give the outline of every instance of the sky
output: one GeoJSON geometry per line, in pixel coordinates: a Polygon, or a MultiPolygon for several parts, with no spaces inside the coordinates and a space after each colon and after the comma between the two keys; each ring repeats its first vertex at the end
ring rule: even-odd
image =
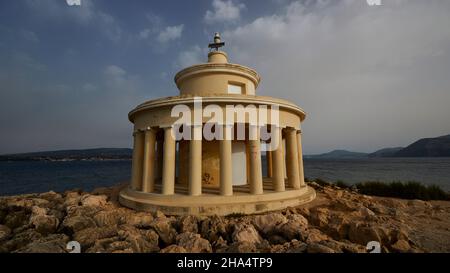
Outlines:
{"type": "Polygon", "coordinates": [[[169,0],[161,1],[81,0],[81,5],[69,5],[73,0],[2,0],[0,4],[0,154],[67,149],[132,146],[132,126],[127,117],[129,111],[144,101],[179,94],[172,77],[185,66],[206,62],[209,43],[215,32],[221,32],[230,61],[255,68],[263,79],[256,94],[282,98],[292,101],[306,111],[307,117],[302,125],[304,154],[313,154],[338,149],[365,152],[371,152],[381,148],[405,146],[420,138],[450,134],[450,0],[381,0],[381,6],[369,6],[366,0],[267,0],[263,1],[221,0],[169,0]]]}

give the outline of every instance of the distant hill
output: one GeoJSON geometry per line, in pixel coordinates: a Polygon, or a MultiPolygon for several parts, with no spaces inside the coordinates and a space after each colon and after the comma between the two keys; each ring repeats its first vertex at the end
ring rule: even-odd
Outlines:
{"type": "Polygon", "coordinates": [[[430,138],[424,138],[417,141],[403,149],[400,150],[393,154],[394,157],[450,157],[450,135],[440,136],[442,137],[430,138]]]}
{"type": "Polygon", "coordinates": [[[100,160],[123,159],[131,159],[132,153],[132,149],[124,148],[100,148],[96,149],[72,150],[49,151],[29,153],[17,154],[4,155],[0,155],[0,161],[49,161],[90,160],[100,160]]]}
{"type": "Polygon", "coordinates": [[[392,148],[387,148],[381,149],[375,152],[368,154],[368,157],[391,157],[396,153],[404,148],[405,147],[396,147],[392,148]]]}
{"type": "MultiPolygon", "coordinates": [[[[363,153],[344,150],[335,150],[327,153],[314,155],[305,155],[304,158],[321,159],[351,159],[375,157],[450,157],[450,135],[446,135],[441,137],[431,138],[427,138],[421,139],[406,147],[385,148],[372,153],[363,153]]],[[[0,155],[0,161],[59,161],[82,160],[127,160],[132,158],[132,149],[126,148],[97,148],[99,149],[68,150],[52,151],[28,153],[16,154],[0,155]]]]}
{"type": "Polygon", "coordinates": [[[345,150],[335,150],[330,152],[322,154],[314,155],[305,155],[305,158],[325,159],[335,159],[340,158],[344,159],[349,158],[347,159],[354,158],[364,158],[368,156],[368,154],[366,153],[353,152],[345,150]]]}

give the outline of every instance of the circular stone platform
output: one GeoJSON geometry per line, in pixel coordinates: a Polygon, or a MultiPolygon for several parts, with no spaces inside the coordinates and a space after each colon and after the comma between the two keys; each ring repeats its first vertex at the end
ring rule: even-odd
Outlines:
{"type": "Polygon", "coordinates": [[[125,206],[136,210],[154,212],[158,210],[169,215],[190,215],[207,216],[216,215],[223,216],[233,214],[254,214],[261,213],[283,209],[287,207],[295,207],[312,201],[316,196],[315,190],[308,185],[297,190],[290,189],[283,192],[265,191],[264,194],[255,195],[235,190],[234,196],[221,196],[215,193],[212,189],[199,196],[190,196],[183,194],[183,188],[173,195],[163,195],[155,193],[144,193],[139,191],[135,191],[128,187],[122,190],[119,197],[120,203],[125,206]]]}

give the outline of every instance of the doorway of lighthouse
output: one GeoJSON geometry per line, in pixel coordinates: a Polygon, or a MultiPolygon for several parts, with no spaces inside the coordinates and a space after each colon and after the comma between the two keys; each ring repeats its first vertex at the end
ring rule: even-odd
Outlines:
{"type": "Polygon", "coordinates": [[[247,162],[246,155],[246,147],[245,142],[241,141],[233,141],[232,144],[232,175],[233,185],[237,186],[240,185],[246,185],[247,183],[247,177],[246,166],[247,162]]]}

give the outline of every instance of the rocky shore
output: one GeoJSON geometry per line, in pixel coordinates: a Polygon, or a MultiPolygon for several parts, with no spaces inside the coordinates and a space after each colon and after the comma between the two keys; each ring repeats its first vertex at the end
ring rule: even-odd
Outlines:
{"type": "Polygon", "coordinates": [[[117,253],[140,252],[184,253],[189,252],[254,252],[277,253],[365,253],[367,241],[380,241],[382,252],[450,252],[450,201],[434,201],[406,200],[365,196],[347,189],[342,189],[335,186],[321,186],[313,182],[309,184],[316,189],[318,196],[313,202],[305,206],[259,215],[232,215],[225,217],[197,217],[191,216],[177,217],[165,215],[161,212],[151,213],[137,212],[120,206],[116,200],[121,186],[97,189],[90,193],[75,190],[62,193],[52,192],[5,197],[0,198],[0,252],[69,252],[66,248],[69,241],[76,241],[80,243],[82,252],[94,253],[99,252],[117,253]]]}

